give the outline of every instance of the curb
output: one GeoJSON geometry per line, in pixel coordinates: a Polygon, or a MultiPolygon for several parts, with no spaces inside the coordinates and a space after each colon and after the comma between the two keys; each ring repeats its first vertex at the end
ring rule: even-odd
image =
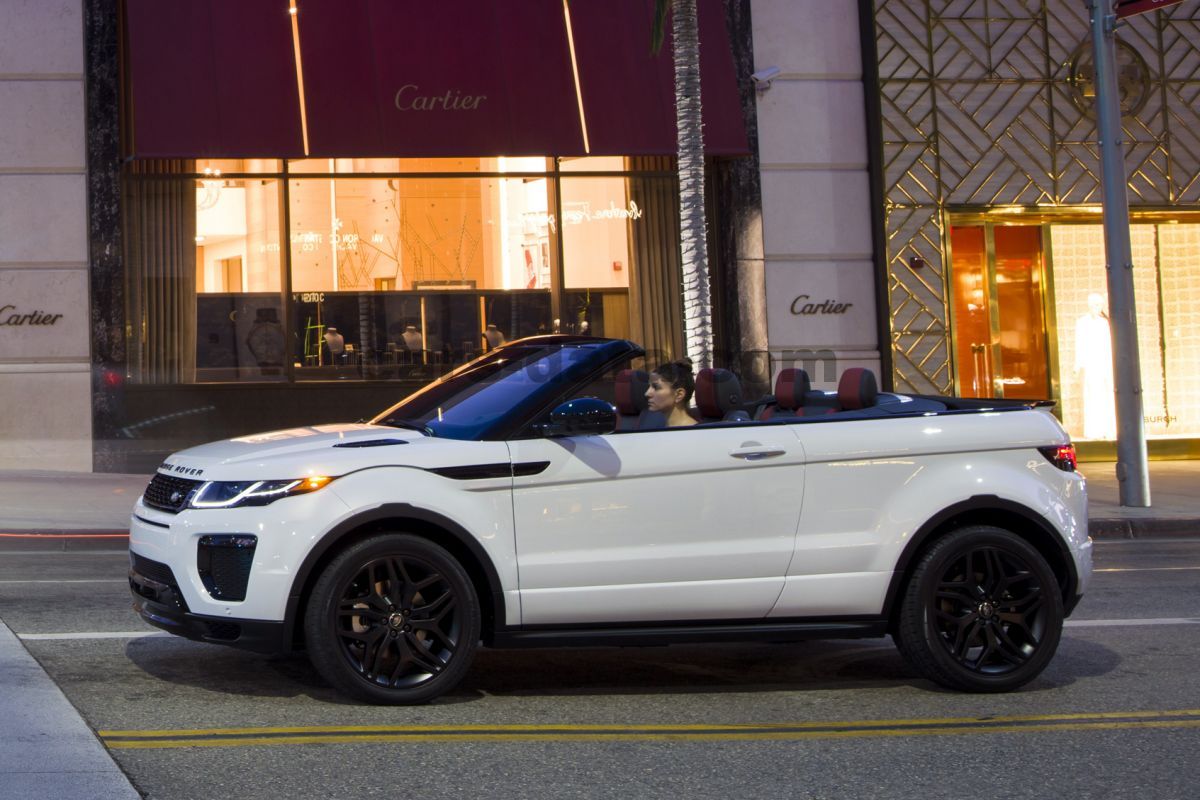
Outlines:
{"type": "Polygon", "coordinates": [[[1137,539],[1163,537],[1179,538],[1200,537],[1200,518],[1118,518],[1094,518],[1089,520],[1089,533],[1093,539],[1137,539]]]}
{"type": "Polygon", "coordinates": [[[124,550],[128,547],[129,529],[111,529],[89,530],[44,528],[0,532],[0,551],[45,551],[82,552],[104,550],[124,550]]]}
{"type": "Polygon", "coordinates": [[[0,765],[0,798],[52,797],[67,800],[91,800],[98,797],[113,800],[139,800],[141,795],[79,712],[15,634],[0,619],[0,749],[5,756],[0,765]]]}

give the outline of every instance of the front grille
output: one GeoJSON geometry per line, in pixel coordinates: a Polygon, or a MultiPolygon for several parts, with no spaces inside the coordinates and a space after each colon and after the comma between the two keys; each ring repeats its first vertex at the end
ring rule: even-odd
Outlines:
{"type": "Polygon", "coordinates": [[[148,486],[143,496],[143,502],[148,506],[171,513],[177,513],[185,507],[192,492],[204,482],[165,475],[160,473],[155,475],[148,486]]]}
{"type": "Polygon", "coordinates": [[[131,590],[140,596],[158,603],[177,608],[186,612],[188,608],[183,598],[172,570],[168,565],[147,558],[131,552],[131,573],[129,579],[131,590]],[[155,585],[149,585],[144,581],[149,581],[155,585]]]}
{"type": "Polygon", "coordinates": [[[197,565],[201,580],[212,597],[219,600],[240,601],[245,599],[249,577],[257,544],[257,537],[249,534],[232,534],[228,535],[207,535],[200,538],[198,546],[197,565]]]}
{"type": "Polygon", "coordinates": [[[157,583],[172,587],[177,586],[172,570],[168,565],[145,558],[135,553],[133,553],[131,563],[133,570],[144,577],[157,583]]]}

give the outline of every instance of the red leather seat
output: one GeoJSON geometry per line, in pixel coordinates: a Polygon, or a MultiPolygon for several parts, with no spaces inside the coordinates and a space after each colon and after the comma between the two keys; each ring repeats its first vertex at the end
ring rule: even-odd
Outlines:
{"type": "Polygon", "coordinates": [[[718,368],[705,368],[696,375],[695,390],[695,398],[699,422],[712,422],[750,420],[749,414],[743,409],[741,383],[731,371],[718,368]]]}
{"type": "Polygon", "coordinates": [[[855,367],[844,371],[839,382],[838,391],[838,401],[842,411],[850,411],[867,409],[875,406],[878,399],[878,388],[874,373],[867,368],[855,367]]]}

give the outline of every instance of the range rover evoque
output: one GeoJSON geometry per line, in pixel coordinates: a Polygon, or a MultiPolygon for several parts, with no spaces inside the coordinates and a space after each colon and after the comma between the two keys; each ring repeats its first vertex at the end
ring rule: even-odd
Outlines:
{"type": "Polygon", "coordinates": [[[939,685],[975,692],[1011,691],[1039,675],[1055,653],[1065,618],[1086,589],[1092,568],[1084,486],[1069,439],[1044,403],[922,397],[878,392],[870,371],[847,369],[836,392],[814,391],[800,368],[781,371],[773,395],[747,402],[733,373],[717,369],[697,373],[695,426],[667,429],[645,405],[645,373],[635,368],[644,352],[630,341],[542,335],[501,346],[414,393],[369,422],[282,430],[194,447],[168,457],[136,504],[131,521],[130,580],[136,611],[152,625],[189,638],[273,653],[304,648],[320,674],[339,690],[370,703],[424,703],[452,689],[468,670],[477,646],[628,645],[891,636],[916,670],[939,685]]]}

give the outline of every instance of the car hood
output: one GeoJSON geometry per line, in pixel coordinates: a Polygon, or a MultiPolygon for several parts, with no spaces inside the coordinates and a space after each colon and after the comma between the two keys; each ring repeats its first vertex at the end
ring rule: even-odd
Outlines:
{"type": "Polygon", "coordinates": [[[416,431],[369,424],[330,424],[273,431],[209,443],[184,450],[169,456],[157,470],[162,473],[185,478],[205,480],[283,479],[315,474],[337,476],[361,469],[392,464],[401,466],[432,467],[453,465],[460,460],[457,453],[470,450],[471,442],[430,438],[416,431]]]}

